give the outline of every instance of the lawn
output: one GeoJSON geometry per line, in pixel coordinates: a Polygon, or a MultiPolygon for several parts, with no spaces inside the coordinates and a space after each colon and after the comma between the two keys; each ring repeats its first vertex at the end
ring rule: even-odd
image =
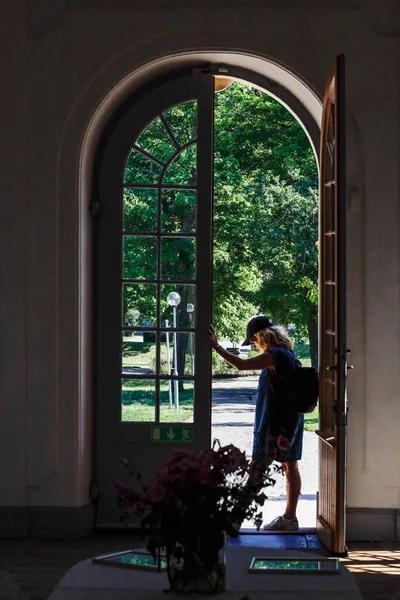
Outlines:
{"type": "MultiPolygon", "coordinates": [[[[155,380],[133,379],[124,379],[122,385],[122,421],[147,422],[155,422],[155,380]]],[[[192,421],[193,415],[193,400],[194,394],[193,383],[189,381],[184,383],[184,391],[180,391],[179,396],[179,409],[171,408],[169,400],[169,388],[168,381],[160,381],[160,422],[188,422],[192,421]]]]}
{"type": "MultiPolygon", "coordinates": [[[[150,380],[133,380],[129,379],[123,381],[122,394],[122,421],[147,422],[155,422],[155,402],[154,383],[150,380]]],[[[180,409],[170,408],[169,401],[168,382],[162,382],[160,392],[160,422],[192,422],[193,418],[193,385],[189,382],[184,382],[185,390],[179,394],[180,409]]],[[[318,427],[319,419],[318,406],[313,413],[305,415],[305,431],[315,431],[318,427]]]]}
{"type": "Polygon", "coordinates": [[[301,362],[303,367],[311,366],[311,360],[310,355],[309,344],[301,344],[295,343],[293,349],[297,357],[301,362]]]}
{"type": "MultiPolygon", "coordinates": [[[[122,421],[141,422],[155,422],[155,381],[150,379],[132,379],[123,379],[122,388],[122,421]]],[[[160,422],[192,422],[193,418],[194,392],[192,382],[184,382],[184,390],[179,393],[179,409],[170,408],[168,381],[160,381],[160,422]]],[[[154,373],[155,363],[155,344],[151,342],[144,343],[132,341],[132,338],[124,337],[124,366],[142,368],[154,373]]],[[[304,366],[310,366],[309,348],[308,344],[296,344],[294,349],[296,354],[304,366]]],[[[305,415],[305,430],[312,431],[318,430],[319,418],[318,406],[313,413],[305,415]]],[[[235,377],[236,371],[230,368],[224,362],[223,374],[227,373],[231,376],[235,377]]]]}
{"type": "MultiPolygon", "coordinates": [[[[147,422],[155,423],[155,410],[154,406],[122,406],[122,421],[147,422]]],[[[193,409],[184,407],[179,410],[171,409],[165,406],[160,409],[160,423],[175,422],[180,423],[193,421],[193,409]]]]}
{"type": "Polygon", "coordinates": [[[318,405],[315,410],[311,413],[305,415],[304,428],[307,431],[314,431],[318,429],[319,427],[319,410],[318,405]]]}
{"type": "MultiPolygon", "coordinates": [[[[154,374],[156,370],[156,351],[155,334],[151,333],[147,333],[147,338],[151,341],[142,342],[136,340],[134,336],[124,336],[122,346],[122,362],[123,368],[136,369],[140,371],[154,374]]],[[[169,356],[170,362],[168,369],[167,350],[167,346],[166,342],[160,342],[160,373],[167,374],[172,367],[173,353],[173,346],[170,338],[169,356]]],[[[190,351],[190,340],[188,337],[187,344],[187,350],[185,358],[185,375],[191,375],[191,368],[192,368],[190,351]]]]}

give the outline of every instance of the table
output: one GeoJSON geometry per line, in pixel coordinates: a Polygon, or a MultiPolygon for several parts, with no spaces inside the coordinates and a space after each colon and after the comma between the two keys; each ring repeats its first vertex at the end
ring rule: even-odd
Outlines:
{"type": "MultiPolygon", "coordinates": [[[[341,564],[339,574],[320,574],[316,575],[294,574],[248,574],[248,567],[252,557],[257,556],[288,558],[298,558],[313,557],[318,555],[292,550],[280,550],[256,547],[242,547],[235,546],[227,548],[226,592],[217,596],[217,600],[241,600],[246,594],[250,600],[294,600],[300,598],[310,600],[363,600],[351,573],[341,564]]],[[[171,592],[166,596],[163,591],[169,588],[166,573],[151,572],[92,563],[90,559],[81,562],[71,568],[61,580],[47,600],[161,600],[182,598],[182,596],[171,592]]]]}

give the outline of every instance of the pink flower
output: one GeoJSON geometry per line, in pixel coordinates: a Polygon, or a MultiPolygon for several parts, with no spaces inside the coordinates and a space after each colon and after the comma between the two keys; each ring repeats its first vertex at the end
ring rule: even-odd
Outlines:
{"type": "Polygon", "coordinates": [[[287,450],[289,447],[289,440],[285,437],[281,435],[278,437],[277,444],[279,449],[283,450],[287,450]]]}
{"type": "MultiPolygon", "coordinates": [[[[119,480],[114,481],[114,493],[119,506],[124,512],[123,518],[130,518],[136,515],[141,517],[143,526],[159,531],[162,545],[178,542],[185,547],[193,537],[193,529],[196,533],[214,531],[236,533],[232,524],[243,518],[252,518],[258,526],[262,523],[259,508],[265,498],[262,493],[257,496],[250,507],[248,503],[248,491],[245,484],[249,475],[250,461],[246,458],[246,454],[232,444],[221,446],[217,441],[213,448],[196,452],[177,449],[173,450],[171,458],[158,467],[152,482],[149,486],[144,485],[139,472],[132,466],[128,456],[121,460],[125,477],[133,480],[131,485],[119,480]]],[[[279,447],[287,448],[289,444],[285,436],[279,436],[279,447]]],[[[264,478],[266,485],[272,485],[273,481],[268,473],[264,478]]],[[[277,453],[277,447],[274,443],[273,452],[277,453]]]]}

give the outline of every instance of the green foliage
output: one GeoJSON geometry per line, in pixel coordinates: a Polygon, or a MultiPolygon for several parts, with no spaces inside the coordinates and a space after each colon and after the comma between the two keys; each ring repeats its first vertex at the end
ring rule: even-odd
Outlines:
{"type": "Polygon", "coordinates": [[[293,323],[300,329],[305,329],[308,319],[312,316],[318,295],[318,255],[316,246],[318,233],[318,205],[316,192],[312,192],[306,197],[302,196],[291,187],[276,182],[269,185],[264,197],[266,213],[268,214],[268,229],[265,233],[268,242],[265,246],[265,254],[263,258],[269,267],[264,273],[262,285],[257,296],[261,310],[272,314],[277,321],[284,324],[293,323]]]}
{"type": "MultiPolygon", "coordinates": [[[[225,361],[214,351],[212,354],[212,370],[213,376],[225,376],[236,377],[238,373],[236,369],[232,367],[225,361]]],[[[241,376],[245,376],[250,374],[259,375],[259,371],[252,371],[241,371],[241,376]]],[[[250,351],[248,357],[253,357],[259,354],[258,350],[256,351],[250,351]]]]}
{"type": "Polygon", "coordinates": [[[270,96],[246,84],[234,83],[225,90],[215,95],[215,184],[217,192],[219,185],[228,183],[237,186],[244,178],[256,180],[268,173],[280,178],[300,192],[307,192],[309,187],[316,187],[318,178],[315,159],[306,134],[298,122],[286,108],[270,96]]]}
{"type": "Polygon", "coordinates": [[[304,424],[304,429],[307,431],[315,431],[319,429],[319,407],[317,406],[315,410],[311,413],[305,415],[304,424]]]}
{"type": "MultiPolygon", "coordinates": [[[[256,306],[250,302],[242,295],[229,295],[223,296],[223,288],[220,293],[222,297],[217,307],[214,308],[214,322],[215,326],[218,330],[223,332],[223,335],[233,343],[237,343],[239,339],[243,339],[243,325],[247,320],[249,315],[256,314],[257,310],[256,306]]],[[[218,292],[215,289],[214,294],[218,292]]]]}
{"type": "Polygon", "coordinates": [[[318,295],[318,253],[316,244],[318,237],[318,202],[317,193],[318,175],[314,155],[305,132],[293,116],[279,103],[267,95],[244,84],[235,83],[216,96],[215,109],[214,268],[214,322],[218,334],[234,341],[243,338],[247,319],[260,312],[270,313],[279,323],[296,325],[296,334],[306,334],[308,319],[315,318],[318,295]]]}
{"type": "Polygon", "coordinates": [[[309,344],[301,343],[294,343],[294,347],[293,349],[297,357],[302,363],[303,366],[311,366],[310,355],[310,348],[309,344]]]}
{"type": "MultiPolygon", "coordinates": [[[[252,316],[260,312],[270,313],[279,323],[296,325],[296,339],[308,336],[307,323],[317,318],[318,280],[318,206],[317,191],[318,175],[314,155],[306,134],[292,114],[276,100],[249,85],[236,82],[215,96],[214,180],[213,322],[218,335],[235,342],[244,337],[246,322],[252,316]]],[[[165,110],[163,117],[177,139],[174,145],[159,116],[142,131],[135,145],[165,163],[169,160],[163,182],[194,185],[196,181],[196,100],[165,110]],[[191,144],[180,153],[175,145],[191,144]]],[[[192,190],[164,190],[161,197],[161,218],[163,231],[175,233],[196,231],[196,196],[192,190]]],[[[157,190],[125,189],[124,194],[124,231],[155,231],[157,220],[157,190]]],[[[192,239],[174,238],[162,242],[160,267],[162,279],[190,279],[194,277],[196,247],[192,239]]],[[[152,279],[157,274],[155,237],[126,237],[123,269],[125,276],[152,279]]],[[[151,284],[126,284],[124,299],[124,322],[131,327],[155,323],[156,311],[155,287],[151,284]]],[[[127,160],[124,181],[131,183],[158,183],[162,167],[133,148],[127,160]]],[[[160,300],[162,319],[171,318],[170,310],[164,299],[167,288],[164,284],[160,300]]],[[[188,287],[178,286],[182,297],[181,312],[185,301],[195,302],[188,287]]],[[[182,312],[178,315],[182,327],[189,323],[187,315],[182,312]]]]}

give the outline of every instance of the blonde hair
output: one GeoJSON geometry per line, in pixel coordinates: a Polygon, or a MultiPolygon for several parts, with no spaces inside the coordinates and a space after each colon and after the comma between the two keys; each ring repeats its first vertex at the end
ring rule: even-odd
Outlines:
{"type": "Polygon", "coordinates": [[[265,347],[267,349],[273,345],[285,348],[285,349],[290,350],[293,348],[293,343],[284,327],[276,325],[265,328],[254,334],[256,338],[261,347],[265,347]]]}

